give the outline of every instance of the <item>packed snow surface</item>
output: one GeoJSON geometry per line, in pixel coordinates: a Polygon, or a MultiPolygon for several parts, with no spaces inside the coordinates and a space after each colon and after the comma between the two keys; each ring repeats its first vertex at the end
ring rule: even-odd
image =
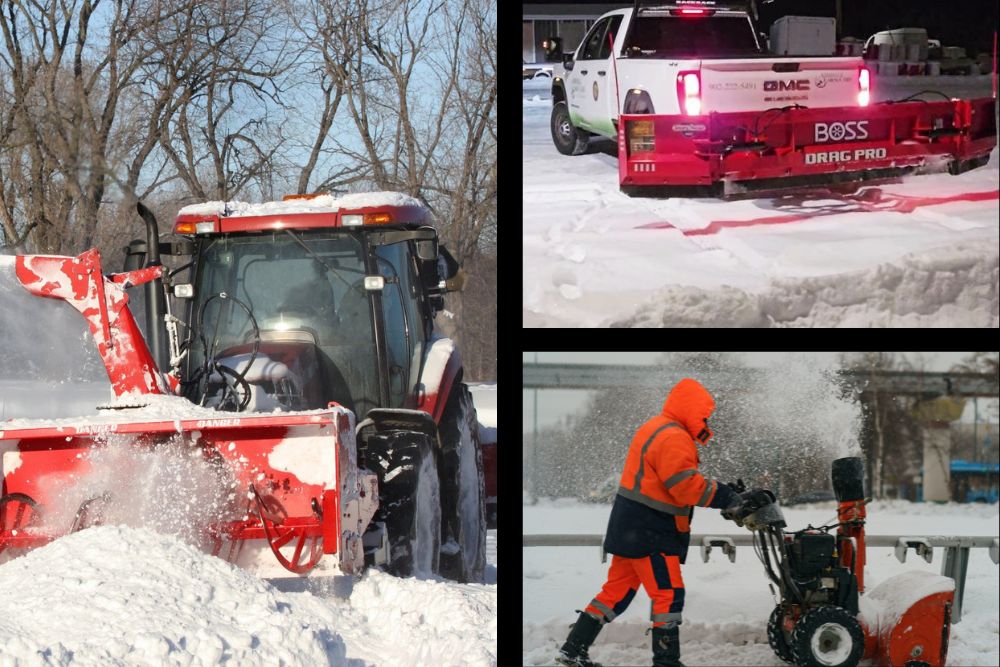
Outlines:
{"type": "Polygon", "coordinates": [[[400,579],[371,569],[358,579],[292,580],[302,592],[282,592],[280,580],[272,584],[175,539],[142,529],[107,526],[77,532],[0,566],[0,664],[6,665],[344,665],[496,665],[496,585],[462,585],[436,580],[400,579]]]}
{"type": "MultiPolygon", "coordinates": [[[[617,150],[613,141],[593,141],[587,154],[567,157],[556,152],[550,134],[549,82],[524,81],[523,128],[523,327],[998,327],[998,313],[998,151],[994,151],[989,165],[957,176],[941,173],[917,175],[866,187],[853,194],[837,194],[818,190],[729,201],[712,198],[630,198],[619,191],[617,150]]],[[[912,77],[916,85],[958,94],[990,96],[989,82],[981,77],[912,77]]],[[[875,92],[896,100],[916,91],[877,83],[875,92]]]]}
{"type": "MultiPolygon", "coordinates": [[[[686,594],[681,628],[681,660],[688,666],[749,665],[777,667],[786,665],[773,654],[767,642],[766,621],[774,606],[764,569],[750,548],[738,548],[735,564],[714,548],[708,562],[703,564],[698,547],[692,547],[682,571],[686,594]]],[[[579,609],[593,598],[605,580],[608,564],[601,564],[597,547],[523,548],[523,664],[548,665],[564,641],[579,609]]],[[[961,621],[952,625],[947,664],[965,667],[1000,665],[1000,576],[986,549],[971,549],[961,621]]],[[[867,533],[873,535],[999,535],[998,504],[916,504],[903,501],[876,501],[868,506],[867,533]]],[[[641,590],[625,613],[603,628],[590,654],[599,663],[619,665],[650,664],[650,637],[644,634],[649,625],[649,600],[641,590]]],[[[570,499],[544,500],[523,507],[524,534],[603,534],[605,530],[611,505],[589,504],[570,499]]],[[[871,593],[884,581],[900,573],[939,573],[945,552],[936,548],[931,565],[911,552],[905,563],[898,563],[892,548],[867,548],[866,587],[871,593]]],[[[782,508],[790,530],[829,523],[837,514],[834,501],[782,508]]],[[[692,521],[693,534],[732,535],[743,531],[714,510],[697,508],[692,521]]],[[[877,599],[868,608],[883,606],[877,599]]]]}
{"type": "Polygon", "coordinates": [[[224,215],[228,217],[242,217],[283,214],[336,212],[342,209],[353,209],[383,206],[422,206],[421,201],[399,192],[371,192],[350,194],[338,197],[323,195],[309,199],[298,199],[287,201],[275,201],[256,204],[238,201],[214,201],[183,207],[177,215],[224,215]]]}

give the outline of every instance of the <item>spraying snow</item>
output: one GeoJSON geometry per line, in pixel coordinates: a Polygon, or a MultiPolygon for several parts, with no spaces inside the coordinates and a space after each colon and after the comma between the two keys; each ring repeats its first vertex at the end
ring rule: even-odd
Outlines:
{"type": "Polygon", "coordinates": [[[149,529],[156,532],[175,536],[194,546],[206,547],[204,529],[210,525],[240,519],[243,515],[248,501],[237,497],[240,487],[231,463],[226,464],[207,458],[206,452],[193,441],[186,441],[179,435],[153,446],[136,444],[131,436],[109,433],[99,444],[82,454],[81,472],[73,473],[68,480],[64,472],[58,472],[40,479],[44,497],[53,499],[43,513],[43,527],[57,534],[69,531],[79,507],[88,500],[95,499],[88,508],[86,526],[96,522],[149,529]]]}

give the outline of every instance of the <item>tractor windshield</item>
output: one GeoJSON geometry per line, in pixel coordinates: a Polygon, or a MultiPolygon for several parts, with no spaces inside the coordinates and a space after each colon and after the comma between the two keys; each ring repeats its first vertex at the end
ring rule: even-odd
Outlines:
{"type": "Polygon", "coordinates": [[[315,399],[305,404],[278,402],[288,408],[324,407],[328,401],[336,401],[362,415],[378,404],[377,368],[369,296],[363,285],[365,273],[363,244],[355,235],[344,233],[277,232],[266,234],[220,237],[207,242],[199,260],[194,317],[205,308],[198,332],[205,341],[197,340],[191,350],[191,370],[202,368],[207,354],[234,367],[228,359],[247,359],[255,331],[246,311],[236,301],[241,302],[254,314],[262,342],[258,357],[246,379],[272,389],[279,380],[285,391],[301,397],[306,385],[320,383],[324,388],[313,392],[315,399]],[[217,297],[221,292],[234,299],[217,297]]]}

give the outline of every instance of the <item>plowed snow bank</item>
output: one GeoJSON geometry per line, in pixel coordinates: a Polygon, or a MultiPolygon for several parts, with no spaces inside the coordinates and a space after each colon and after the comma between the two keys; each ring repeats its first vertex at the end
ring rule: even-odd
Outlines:
{"type": "Polygon", "coordinates": [[[496,587],[397,578],[372,570],[359,580],[340,577],[335,592],[324,590],[324,583],[308,581],[317,592],[284,593],[257,577],[175,539],[141,529],[105,526],[72,534],[0,566],[0,665],[114,665],[118,664],[215,665],[403,665],[496,665],[496,587]]]}
{"type": "Polygon", "coordinates": [[[611,323],[611,327],[739,327],[762,328],[811,327],[843,328],[900,327],[998,327],[998,253],[995,247],[967,247],[905,257],[898,263],[884,264],[869,270],[803,279],[775,281],[770,288],[756,295],[730,286],[715,290],[673,286],[662,290],[633,316],[611,323]]]}

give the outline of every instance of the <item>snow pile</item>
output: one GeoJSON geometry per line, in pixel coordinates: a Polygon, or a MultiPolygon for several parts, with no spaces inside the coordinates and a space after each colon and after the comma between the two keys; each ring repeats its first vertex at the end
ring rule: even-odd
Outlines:
{"type": "Polygon", "coordinates": [[[399,579],[378,571],[369,571],[359,580],[349,577],[277,580],[273,585],[177,540],[142,529],[106,526],[75,533],[0,566],[0,665],[104,665],[108,664],[235,665],[328,665],[358,667],[370,665],[496,666],[496,586],[458,584],[436,580],[399,579]],[[295,583],[300,592],[281,592],[281,583],[295,583]]]}
{"type": "Polygon", "coordinates": [[[757,328],[824,327],[828,328],[919,327],[998,327],[998,253],[996,247],[968,246],[906,256],[898,263],[887,263],[868,270],[817,277],[778,280],[759,295],[729,286],[712,290],[693,287],[672,286],[662,290],[632,316],[609,323],[611,327],[736,327],[757,328]]]}
{"type": "Polygon", "coordinates": [[[371,193],[357,193],[336,197],[329,195],[323,195],[309,199],[296,199],[288,201],[275,201],[256,204],[238,201],[214,201],[183,207],[177,215],[223,215],[229,217],[241,217],[284,214],[336,212],[342,209],[353,209],[383,206],[422,206],[420,201],[412,197],[396,192],[373,192],[371,193]]]}
{"type": "Polygon", "coordinates": [[[324,619],[277,593],[271,586],[219,559],[208,557],[193,547],[149,531],[108,526],[77,532],[0,567],[0,664],[196,664],[345,664],[344,642],[324,619]]]}
{"type": "Polygon", "coordinates": [[[470,384],[469,387],[475,405],[479,426],[479,441],[485,443],[497,441],[497,388],[496,383],[470,384]]]}

